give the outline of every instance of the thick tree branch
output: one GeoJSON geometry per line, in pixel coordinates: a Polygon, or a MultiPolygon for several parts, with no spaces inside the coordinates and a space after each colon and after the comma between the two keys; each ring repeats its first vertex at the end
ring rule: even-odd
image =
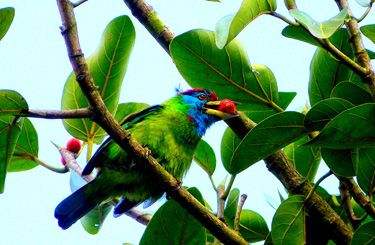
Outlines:
{"type": "Polygon", "coordinates": [[[170,196],[186,209],[214,235],[224,243],[231,244],[248,244],[244,239],[218,219],[187,191],[179,186],[179,182],[172,176],[144,149],[120,126],[107,109],[102,99],[90,73],[79,43],[77,27],[73,10],[73,4],[67,0],[57,0],[59,10],[62,20],[62,34],[64,38],[68,52],[69,58],[76,76],[76,79],[94,114],[92,119],[102,127],[112,138],[115,142],[125,150],[132,153],[139,158],[139,164],[144,167],[144,171],[154,175],[159,179],[159,183],[170,196]]]}
{"type": "MultiPolygon", "coordinates": [[[[308,180],[298,173],[296,169],[291,165],[282,151],[279,151],[265,159],[266,166],[280,181],[288,190],[291,194],[307,196],[312,189],[312,187],[308,180]]],[[[349,228],[327,203],[315,191],[307,202],[308,213],[317,217],[322,222],[328,225],[332,229],[333,239],[338,244],[350,244],[352,233],[349,228]]],[[[239,113],[239,117],[227,120],[225,121],[237,135],[242,139],[256,124],[248,118],[243,113],[239,113]]],[[[132,4],[127,6],[134,12],[132,4]]],[[[145,26],[149,25],[148,23],[140,22],[145,26]]],[[[151,35],[158,36],[157,31],[151,35]]],[[[143,9],[138,9],[135,11],[140,11],[143,9]]],[[[157,18],[156,13],[153,18],[157,18]]],[[[147,29],[150,31],[156,31],[154,30],[147,29]]],[[[286,2],[292,2],[291,0],[286,2]]],[[[169,55],[171,54],[167,51],[169,55]]]]}
{"type": "Polygon", "coordinates": [[[23,112],[17,116],[24,117],[42,118],[49,119],[58,119],[79,118],[89,118],[93,116],[93,114],[90,109],[86,108],[82,108],[84,109],[70,110],[60,110],[62,111],[54,110],[30,110],[23,112]]]}

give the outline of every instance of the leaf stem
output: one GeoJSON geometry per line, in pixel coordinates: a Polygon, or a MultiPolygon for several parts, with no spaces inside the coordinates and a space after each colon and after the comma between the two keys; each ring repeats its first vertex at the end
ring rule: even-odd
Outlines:
{"type": "Polygon", "coordinates": [[[372,1],[366,10],[366,12],[358,19],[357,20],[358,24],[359,23],[364,20],[370,11],[372,7],[372,1]]]}
{"type": "Polygon", "coordinates": [[[313,187],[308,194],[305,199],[306,202],[312,195],[316,189],[320,184],[322,181],[334,173],[331,170],[329,171],[324,175],[315,183],[313,187]]]}
{"type": "Polygon", "coordinates": [[[92,156],[93,146],[93,140],[90,136],[90,138],[88,138],[88,143],[87,141],[88,146],[87,151],[87,155],[86,159],[87,163],[89,162],[92,156]]]}
{"type": "Polygon", "coordinates": [[[209,178],[214,190],[215,190],[216,193],[217,191],[217,190],[216,186],[212,177],[212,175],[209,175],[209,178]]]}
{"type": "Polygon", "coordinates": [[[81,0],[79,1],[78,2],[73,4],[73,8],[77,7],[87,1],[89,0],[81,0]]]}
{"type": "Polygon", "coordinates": [[[239,231],[240,219],[241,213],[245,202],[247,198],[247,196],[248,195],[245,194],[241,195],[241,199],[238,207],[237,208],[235,217],[234,222],[234,230],[238,232],[239,231]]]}
{"type": "Polygon", "coordinates": [[[40,165],[54,172],[59,173],[67,173],[69,171],[68,168],[65,167],[61,168],[54,167],[44,162],[38,158],[34,156],[33,155],[33,160],[40,165]]]}
{"type": "Polygon", "coordinates": [[[293,22],[288,19],[282,15],[275,12],[270,12],[272,13],[268,14],[282,20],[283,21],[292,26],[299,26],[301,25],[297,22],[293,22]]]}
{"type": "Polygon", "coordinates": [[[231,175],[231,177],[227,187],[221,198],[224,198],[222,199],[226,200],[230,192],[234,182],[236,175],[231,175]]]}

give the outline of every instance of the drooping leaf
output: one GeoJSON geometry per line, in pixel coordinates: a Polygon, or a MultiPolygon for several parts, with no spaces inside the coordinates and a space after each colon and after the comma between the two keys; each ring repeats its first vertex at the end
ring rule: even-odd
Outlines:
{"type": "Polygon", "coordinates": [[[373,0],[356,0],[357,3],[364,7],[366,7],[371,6],[369,5],[375,1],[373,0]]]}
{"type": "Polygon", "coordinates": [[[194,153],[194,160],[207,174],[211,176],[214,172],[216,168],[216,158],[214,150],[213,150],[209,144],[202,139],[201,140],[195,152],[194,153]]]}
{"type": "Polygon", "coordinates": [[[320,148],[316,147],[311,147],[299,146],[309,141],[309,136],[307,135],[300,139],[290,144],[284,148],[284,152],[290,162],[297,170],[300,174],[308,179],[313,182],[320,163],[321,157],[320,148]]]}
{"type": "Polygon", "coordinates": [[[311,44],[318,47],[322,47],[321,46],[318,41],[315,40],[307,30],[300,26],[293,26],[289,25],[283,29],[282,34],[283,36],[301,41],[311,44]]]}
{"type": "Polygon", "coordinates": [[[250,23],[259,16],[266,13],[270,13],[276,10],[276,0],[258,0],[254,1],[250,0],[243,0],[242,4],[238,12],[227,16],[220,20],[216,25],[215,32],[216,30],[216,44],[219,49],[221,49],[230,42],[250,23]]]}
{"type": "Polygon", "coordinates": [[[275,108],[278,101],[278,96],[276,80],[270,69],[262,65],[250,65],[246,52],[242,44],[238,40],[234,40],[227,45],[224,49],[218,49],[215,44],[215,33],[204,30],[194,30],[185,33],[174,38],[170,46],[171,54],[179,72],[192,87],[202,87],[213,90],[222,99],[226,98],[242,103],[236,107],[239,110],[247,110],[275,108]]]}
{"type": "MultiPolygon", "coordinates": [[[[309,96],[311,106],[314,106],[318,102],[322,100],[330,98],[332,90],[335,86],[341,82],[346,81],[356,82],[357,85],[365,87],[359,80],[355,74],[348,68],[343,64],[332,58],[324,49],[318,48],[313,57],[310,67],[309,96]]],[[[354,55],[349,42],[349,37],[348,33],[346,29],[340,29],[329,39],[331,43],[346,55],[350,58],[354,59],[354,55]]]]}
{"type": "Polygon", "coordinates": [[[365,35],[367,37],[375,44],[375,25],[365,25],[367,26],[363,26],[359,29],[362,31],[363,35],[365,35]]]}
{"type": "Polygon", "coordinates": [[[98,206],[89,212],[84,216],[80,219],[81,223],[83,227],[88,233],[93,235],[98,233],[103,225],[103,223],[105,219],[111,211],[113,206],[108,203],[104,203],[106,204],[100,205],[98,206]]]}
{"type": "Polygon", "coordinates": [[[9,163],[11,160],[15,147],[23,126],[24,118],[20,118],[15,121],[13,116],[0,116],[0,146],[1,144],[0,151],[0,194],[4,192],[4,188],[6,176],[8,169],[9,163]]]}
{"type": "Polygon", "coordinates": [[[234,219],[236,214],[237,209],[240,195],[240,190],[237,188],[233,188],[235,189],[232,189],[227,200],[226,205],[224,211],[225,216],[229,218],[230,219],[234,219]]]}
{"type": "Polygon", "coordinates": [[[349,109],[341,113],[331,120],[323,129],[319,135],[305,145],[314,146],[320,146],[325,148],[340,149],[349,149],[375,143],[375,120],[373,115],[375,115],[375,103],[368,103],[366,104],[360,105],[349,109]]]}
{"type": "Polygon", "coordinates": [[[308,129],[312,131],[319,131],[323,129],[328,122],[329,122],[336,116],[340,113],[354,106],[353,104],[343,99],[337,98],[330,98],[321,101],[314,105],[308,112],[305,117],[304,126],[308,129]]]}
{"type": "Polygon", "coordinates": [[[271,232],[273,244],[277,245],[286,244],[305,244],[305,217],[304,204],[305,200],[304,196],[295,195],[290,197],[282,203],[277,210],[274,217],[272,221],[272,228],[271,232]]]}
{"type": "Polygon", "coordinates": [[[359,161],[357,177],[358,183],[362,190],[368,195],[370,195],[370,192],[374,190],[375,186],[375,160],[373,156],[375,155],[375,146],[370,146],[372,147],[367,147],[359,149],[359,161]]]}
{"type": "Polygon", "coordinates": [[[358,161],[356,151],[351,149],[333,149],[323,148],[322,151],[322,156],[325,162],[330,169],[336,174],[340,176],[347,177],[351,177],[356,175],[358,165],[358,161]]]}
{"type": "Polygon", "coordinates": [[[34,161],[35,157],[38,157],[38,152],[39,148],[38,141],[38,135],[32,123],[28,118],[24,118],[23,126],[14,151],[13,156],[8,168],[8,172],[15,172],[26,171],[35,168],[39,164],[34,161]]]}
{"type": "Polygon", "coordinates": [[[237,147],[240,143],[241,142],[240,138],[236,135],[230,127],[228,127],[224,133],[222,138],[221,145],[221,157],[223,165],[227,172],[233,174],[231,165],[232,158],[237,147]]]}
{"type": "Polygon", "coordinates": [[[147,108],[149,107],[149,105],[145,103],[142,103],[131,102],[127,103],[123,103],[119,104],[115,115],[115,119],[120,123],[124,121],[126,117],[132,114],[147,108]]]}
{"type": "Polygon", "coordinates": [[[353,245],[364,245],[362,244],[370,245],[374,245],[375,243],[375,221],[374,221],[367,223],[358,228],[353,235],[353,236],[352,240],[350,244],[353,245]]]}
{"type": "MultiPolygon", "coordinates": [[[[100,93],[109,111],[114,115],[118,105],[121,87],[125,74],[130,56],[135,40],[135,32],[133,24],[128,16],[120,16],[111,21],[106,28],[103,34],[101,42],[95,53],[87,59],[88,66],[95,83],[100,89],[100,93]]],[[[64,119],[63,122],[66,129],[72,136],[83,141],[87,141],[92,138],[96,144],[100,144],[103,140],[106,134],[104,130],[98,125],[89,119],[64,119]]],[[[62,109],[65,110],[71,109],[86,108],[88,105],[87,101],[76,81],[74,73],[71,73],[65,85],[62,100],[62,109]]]]}
{"type": "MultiPolygon", "coordinates": [[[[194,217],[189,214],[187,210],[181,207],[174,199],[169,200],[157,210],[147,227],[140,242],[141,245],[146,244],[196,244],[200,244],[204,245],[206,242],[206,230],[194,217]]],[[[188,191],[202,203],[204,203],[202,195],[197,188],[189,188],[188,191]]]]}
{"type": "Polygon", "coordinates": [[[304,115],[297,112],[283,112],[269,117],[261,122],[249,132],[237,147],[234,154],[231,159],[229,172],[232,174],[236,174],[244,170],[253,164],[267,157],[287,145],[297,140],[307,134],[309,132],[303,127],[304,115]]]}
{"type": "Polygon", "coordinates": [[[17,115],[21,112],[26,112],[28,109],[28,105],[24,98],[17,92],[16,91],[8,90],[0,90],[0,116],[13,115],[17,115]]]}
{"type": "Polygon", "coordinates": [[[14,18],[15,13],[15,9],[10,7],[8,8],[6,8],[0,9],[0,41],[3,38],[9,29],[14,18]]]}
{"type": "Polygon", "coordinates": [[[346,81],[340,83],[335,86],[331,93],[331,97],[341,98],[346,100],[350,102],[355,105],[358,105],[366,103],[371,103],[375,102],[371,95],[367,90],[356,84],[352,82],[346,81]]]}
{"type": "Polygon", "coordinates": [[[323,39],[326,39],[330,37],[343,25],[345,21],[349,21],[350,17],[348,13],[348,7],[342,9],[338,15],[331,19],[325,22],[320,23],[315,21],[309,16],[305,13],[301,11],[294,9],[289,10],[289,13],[300,23],[306,28],[308,29],[313,36],[323,39]]]}

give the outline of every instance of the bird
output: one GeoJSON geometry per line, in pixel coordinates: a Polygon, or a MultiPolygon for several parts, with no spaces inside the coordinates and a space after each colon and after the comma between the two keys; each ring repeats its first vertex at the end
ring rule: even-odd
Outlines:
{"type": "MultiPolygon", "coordinates": [[[[220,102],[214,91],[202,89],[192,89],[185,91],[178,91],[176,96],[159,105],[152,106],[127,117],[122,125],[138,142],[142,147],[146,147],[154,158],[171,174],[177,179],[182,179],[191,165],[194,153],[200,140],[210,126],[218,121],[235,117],[235,107],[238,103],[226,99],[220,102]]],[[[163,187],[156,185],[157,181],[153,175],[142,170],[135,157],[124,150],[109,137],[98,149],[83,170],[82,175],[89,175],[96,167],[97,173],[95,179],[82,187],[63,200],[55,209],[55,216],[58,220],[58,224],[63,230],[67,229],[91,210],[101,203],[107,202],[116,197],[121,197],[121,200],[114,209],[114,216],[117,217],[143,202],[149,205],[161,198],[164,194],[163,187]]]]}

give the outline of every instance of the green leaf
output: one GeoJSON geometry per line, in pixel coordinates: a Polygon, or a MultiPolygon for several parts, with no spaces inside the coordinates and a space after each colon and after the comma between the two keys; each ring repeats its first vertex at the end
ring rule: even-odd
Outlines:
{"type": "Polygon", "coordinates": [[[297,140],[307,134],[307,132],[303,125],[304,115],[297,112],[283,112],[269,117],[261,122],[249,132],[237,147],[230,163],[230,174],[236,174],[244,170],[253,164],[267,157],[287,145],[297,140]]]}
{"type": "Polygon", "coordinates": [[[9,29],[14,18],[15,13],[15,9],[10,7],[8,8],[6,8],[0,9],[0,41],[3,38],[9,29]]]}
{"type": "Polygon", "coordinates": [[[113,206],[111,204],[107,203],[106,204],[100,205],[93,209],[80,219],[82,225],[85,230],[90,234],[94,235],[98,233],[103,225],[103,223],[105,219],[111,211],[113,206]]]}
{"type": "Polygon", "coordinates": [[[275,210],[276,210],[279,205],[279,203],[270,196],[264,193],[264,196],[267,203],[275,210]]]}
{"type": "Polygon", "coordinates": [[[272,221],[272,230],[271,232],[273,244],[277,245],[286,244],[305,244],[305,217],[304,204],[305,200],[304,196],[296,195],[297,196],[292,196],[283,202],[281,204],[277,210],[274,217],[272,221]]]}
{"type": "Polygon", "coordinates": [[[259,16],[263,14],[275,12],[276,8],[276,0],[255,0],[257,1],[249,0],[243,0],[242,4],[238,12],[232,14],[225,17],[216,24],[216,44],[219,49],[221,49],[230,42],[250,23],[259,16]]]}
{"type": "Polygon", "coordinates": [[[241,211],[239,231],[244,239],[249,242],[255,242],[265,240],[267,235],[268,235],[269,231],[267,224],[264,219],[261,215],[255,212],[250,210],[245,209],[241,211]]]}
{"type": "Polygon", "coordinates": [[[131,114],[138,112],[149,107],[149,105],[145,103],[142,103],[130,102],[128,103],[123,103],[119,104],[115,115],[115,119],[120,123],[124,121],[126,117],[127,117],[131,114]]]}
{"type": "Polygon", "coordinates": [[[316,147],[301,147],[299,146],[309,141],[309,136],[307,135],[300,139],[290,144],[284,148],[284,152],[291,164],[296,168],[298,172],[312,182],[313,182],[320,163],[321,157],[320,148],[316,147]]]}
{"type": "MultiPolygon", "coordinates": [[[[190,215],[188,211],[180,206],[176,201],[171,199],[169,200],[156,211],[146,229],[141,239],[140,244],[179,244],[200,244],[204,245],[206,242],[206,230],[194,217],[190,215]]],[[[204,203],[202,195],[197,188],[189,188],[188,191],[202,203],[204,203]]]]}
{"type": "Polygon", "coordinates": [[[353,245],[364,245],[362,244],[370,245],[374,245],[375,243],[375,221],[374,221],[367,223],[358,228],[353,235],[353,236],[352,240],[350,244],[353,245]]]}
{"type": "Polygon", "coordinates": [[[241,140],[233,131],[230,127],[227,127],[227,128],[223,135],[221,143],[221,157],[223,165],[227,172],[231,174],[233,174],[232,169],[233,171],[231,164],[234,153],[239,144],[240,144],[241,140]]]}
{"type": "Polygon", "coordinates": [[[21,113],[21,112],[25,112],[28,111],[28,105],[24,98],[17,92],[16,91],[8,90],[0,90],[0,116],[11,115],[17,115],[21,113]]]}
{"type": "Polygon", "coordinates": [[[236,214],[237,209],[240,195],[240,190],[237,188],[233,188],[235,189],[232,189],[228,198],[227,201],[224,211],[225,216],[229,218],[230,219],[234,219],[236,214]]]}
{"type": "MultiPolygon", "coordinates": [[[[310,103],[313,106],[318,102],[322,100],[330,98],[332,90],[335,86],[341,82],[350,80],[348,81],[356,82],[357,85],[365,87],[360,81],[356,75],[347,67],[343,64],[332,58],[324,49],[318,48],[315,53],[311,62],[310,69],[309,94],[310,103]]],[[[349,35],[346,29],[340,29],[329,39],[331,43],[346,55],[353,60],[354,55],[349,42],[349,35]]]]}
{"type": "Polygon", "coordinates": [[[367,26],[362,26],[360,29],[364,36],[365,35],[367,37],[375,44],[375,25],[365,25],[367,26]]]}
{"type": "Polygon", "coordinates": [[[28,118],[24,118],[23,126],[14,151],[13,156],[8,168],[8,172],[15,172],[26,171],[34,168],[39,165],[39,164],[34,161],[35,157],[38,157],[38,152],[39,148],[38,141],[38,135],[32,123],[28,118]]]}
{"type": "Polygon", "coordinates": [[[255,65],[251,66],[244,47],[238,40],[234,40],[223,49],[218,49],[214,43],[215,33],[204,30],[194,30],[185,33],[174,38],[170,46],[171,55],[180,73],[188,83],[193,88],[202,87],[215,91],[219,98],[226,98],[242,103],[236,107],[240,110],[269,109],[270,107],[275,110],[280,111],[282,110],[276,105],[278,101],[278,96],[276,79],[270,69],[262,65],[255,65]]]}
{"type": "Polygon", "coordinates": [[[307,30],[300,26],[293,26],[289,25],[283,29],[282,34],[283,36],[301,41],[311,44],[318,47],[322,47],[321,46],[317,40],[312,36],[311,35],[307,30]]]}
{"type": "Polygon", "coordinates": [[[356,0],[357,3],[364,7],[369,7],[370,5],[371,4],[375,1],[373,0],[356,0]]]}
{"type": "Polygon", "coordinates": [[[4,192],[4,188],[6,176],[8,169],[9,163],[12,157],[15,147],[23,126],[24,118],[19,118],[15,121],[13,116],[0,116],[0,146],[1,144],[0,151],[0,194],[4,192]]]}
{"type": "MultiPolygon", "coordinates": [[[[101,42],[97,50],[87,61],[90,72],[96,84],[100,89],[100,93],[109,111],[114,115],[118,105],[122,82],[124,78],[130,56],[135,40],[135,32],[133,24],[128,16],[120,16],[111,21],[106,28],[103,34],[101,42]]],[[[87,118],[88,119],[64,119],[63,122],[66,129],[72,136],[86,142],[90,139],[94,140],[94,143],[99,144],[102,142],[106,134],[104,130],[98,125],[87,118]]],[[[62,109],[65,110],[84,108],[88,107],[88,103],[76,81],[74,73],[71,73],[65,85],[62,100],[62,109]]]]}
{"type": "Polygon", "coordinates": [[[286,110],[289,105],[293,100],[297,94],[296,92],[279,92],[279,100],[277,104],[283,109],[286,110]]]}
{"type": "Polygon", "coordinates": [[[353,104],[343,99],[337,98],[330,98],[321,101],[314,105],[308,112],[305,117],[304,126],[308,129],[312,131],[319,131],[323,129],[328,122],[329,122],[336,116],[340,113],[355,106],[353,104]]]}
{"type": "Polygon", "coordinates": [[[331,120],[323,129],[319,135],[305,145],[314,146],[320,146],[325,148],[340,149],[348,149],[375,143],[375,121],[374,117],[375,113],[375,104],[371,103],[367,103],[347,110],[341,113],[331,120]]]}
{"type": "Polygon", "coordinates": [[[373,156],[375,155],[375,146],[370,146],[372,147],[361,148],[359,151],[359,162],[357,175],[357,179],[358,183],[361,188],[367,195],[371,195],[370,193],[374,190],[375,186],[375,160],[373,156]]]}
{"type": "Polygon", "coordinates": [[[209,144],[202,139],[201,139],[199,144],[198,144],[197,148],[194,153],[194,160],[208,175],[212,176],[216,168],[216,158],[214,150],[213,150],[209,144]]]}
{"type": "Polygon", "coordinates": [[[361,104],[374,102],[374,100],[368,90],[352,82],[346,81],[342,82],[341,82],[335,86],[331,93],[331,97],[341,98],[346,100],[354,104],[355,105],[359,105],[361,104]]]}
{"type": "Polygon", "coordinates": [[[358,155],[356,154],[356,150],[346,149],[333,149],[323,148],[322,151],[322,156],[325,162],[330,169],[336,174],[340,176],[347,177],[351,177],[356,175],[358,164],[358,158],[357,160],[358,155]]]}
{"type": "Polygon", "coordinates": [[[306,28],[309,30],[312,35],[319,38],[326,39],[330,37],[343,25],[345,21],[349,21],[350,17],[348,13],[348,7],[347,7],[342,10],[341,10],[339,14],[333,18],[325,22],[320,23],[315,21],[309,16],[305,13],[298,10],[294,9],[289,10],[289,13],[300,23],[306,28]]]}

